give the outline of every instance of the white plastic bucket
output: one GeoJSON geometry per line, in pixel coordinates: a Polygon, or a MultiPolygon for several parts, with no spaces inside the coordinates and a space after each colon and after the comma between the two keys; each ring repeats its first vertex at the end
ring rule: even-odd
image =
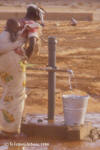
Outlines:
{"type": "Polygon", "coordinates": [[[79,125],[84,124],[85,119],[85,115],[87,110],[88,101],[89,97],[88,95],[86,96],[79,96],[71,94],[72,95],[63,95],[62,97],[63,101],[64,117],[64,123],[67,125],[71,126],[75,125],[79,125]]]}

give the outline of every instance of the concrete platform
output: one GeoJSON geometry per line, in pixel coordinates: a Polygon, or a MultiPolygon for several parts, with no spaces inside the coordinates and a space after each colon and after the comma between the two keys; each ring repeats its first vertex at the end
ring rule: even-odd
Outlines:
{"type": "Polygon", "coordinates": [[[68,126],[64,125],[63,117],[61,116],[56,116],[54,121],[55,122],[51,121],[48,122],[46,115],[33,115],[27,114],[27,115],[25,119],[22,123],[22,129],[21,129],[24,134],[28,136],[26,137],[33,137],[49,139],[55,140],[59,140],[72,141],[85,140],[86,137],[89,136],[91,129],[92,131],[92,127],[91,123],[87,122],[86,121],[84,125],[78,126],[76,125],[72,127],[73,126],[68,126]]]}

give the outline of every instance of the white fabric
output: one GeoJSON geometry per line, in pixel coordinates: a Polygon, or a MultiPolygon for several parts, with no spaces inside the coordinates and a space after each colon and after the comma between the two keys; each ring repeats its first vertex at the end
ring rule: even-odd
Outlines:
{"type": "Polygon", "coordinates": [[[28,34],[28,38],[34,37],[38,39],[38,37],[39,37],[37,32],[33,32],[35,33],[30,33],[28,34]]]}
{"type": "Polygon", "coordinates": [[[29,4],[28,6],[27,4],[27,9],[30,7],[36,8],[37,9],[38,8],[37,5],[33,4],[29,4]]]}
{"type": "Polygon", "coordinates": [[[24,71],[21,65],[20,66],[21,59],[22,58],[13,51],[10,51],[4,55],[0,56],[0,84],[3,86],[4,90],[3,94],[0,100],[0,130],[2,130],[8,132],[20,132],[21,120],[24,107],[25,97],[26,99],[25,90],[25,79],[26,81],[25,72],[25,68],[24,71]]]}
{"type": "Polygon", "coordinates": [[[29,24],[27,20],[26,23],[24,27],[23,31],[27,29],[27,28],[31,28],[31,29],[35,28],[39,28],[40,24],[39,26],[39,23],[34,22],[30,24],[29,24]]]}
{"type": "Polygon", "coordinates": [[[27,9],[30,7],[32,7],[39,10],[40,20],[41,18],[41,23],[44,23],[44,18],[45,12],[40,8],[36,5],[34,4],[29,4],[28,6],[27,4],[27,9]]]}
{"type": "Polygon", "coordinates": [[[0,54],[5,53],[9,51],[11,51],[21,46],[23,44],[19,41],[13,42],[10,41],[10,36],[9,32],[5,31],[4,31],[0,33],[0,54]]]}
{"type": "Polygon", "coordinates": [[[44,17],[45,13],[42,9],[38,8],[40,13],[39,12],[40,15],[41,23],[44,23],[44,17]]]}
{"type": "Polygon", "coordinates": [[[20,43],[24,43],[22,42],[26,40],[22,37],[22,39],[20,35],[24,33],[27,29],[29,30],[28,33],[28,38],[33,37],[39,38],[38,37],[38,32],[36,31],[32,32],[34,31],[29,31],[35,29],[40,28],[40,24],[33,21],[29,22],[31,21],[26,21],[26,22],[23,29],[21,29],[23,30],[19,32],[19,36],[18,40],[23,41],[20,43]]]}
{"type": "MultiPolygon", "coordinates": [[[[22,32],[24,32],[24,30],[26,30],[28,28],[33,29],[40,28],[40,25],[37,23],[35,22],[31,24],[27,23],[26,23],[22,32]]],[[[31,32],[33,31],[30,32],[29,30],[28,36],[29,37],[27,38],[34,37],[38,38],[39,36],[37,31],[31,32]]]]}

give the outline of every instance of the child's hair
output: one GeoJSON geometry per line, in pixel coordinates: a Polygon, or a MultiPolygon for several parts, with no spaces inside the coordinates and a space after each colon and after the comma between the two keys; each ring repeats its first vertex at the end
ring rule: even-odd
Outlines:
{"type": "Polygon", "coordinates": [[[10,34],[10,40],[13,42],[17,40],[17,34],[19,25],[17,21],[14,19],[8,19],[6,23],[6,32],[7,30],[10,34]]]}

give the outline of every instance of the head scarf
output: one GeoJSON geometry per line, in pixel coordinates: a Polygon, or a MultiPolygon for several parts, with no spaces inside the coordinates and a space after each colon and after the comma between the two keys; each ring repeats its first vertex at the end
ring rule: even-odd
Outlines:
{"type": "Polygon", "coordinates": [[[38,7],[37,5],[33,4],[29,4],[28,6],[27,4],[27,9],[31,8],[29,7],[33,7],[33,8],[38,10],[39,11],[39,15],[41,22],[41,24],[44,24],[44,19],[45,11],[38,7]]]}

